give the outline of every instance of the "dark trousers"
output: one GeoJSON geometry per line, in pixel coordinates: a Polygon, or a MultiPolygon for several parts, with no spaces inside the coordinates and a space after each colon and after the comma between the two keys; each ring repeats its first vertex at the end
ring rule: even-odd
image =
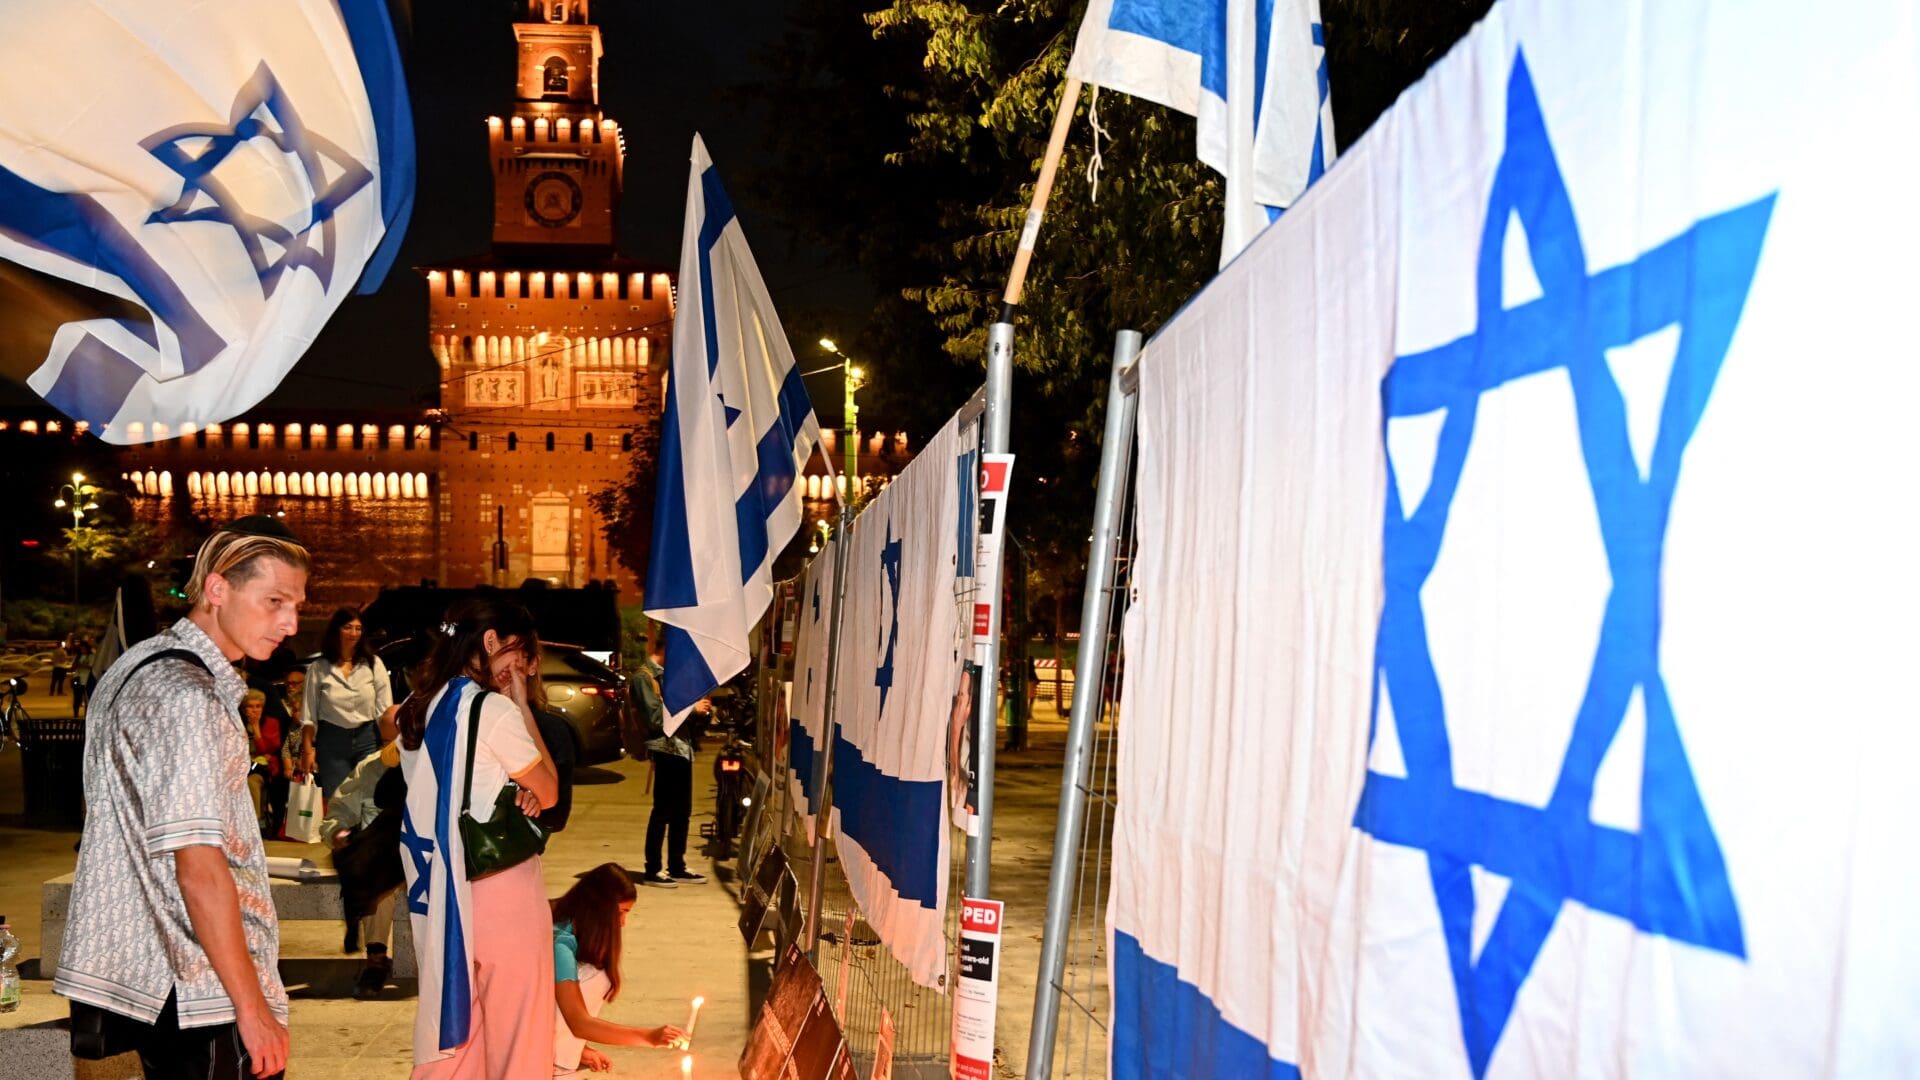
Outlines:
{"type": "Polygon", "coordinates": [[[662,869],[661,850],[663,837],[667,843],[666,869],[671,873],[686,873],[685,853],[692,806],[692,762],[688,759],[656,751],[651,756],[655,774],[653,795],[654,803],[648,825],[646,844],[646,872],[651,874],[662,869]]]}
{"type": "Polygon", "coordinates": [[[182,1029],[178,1024],[175,996],[171,996],[153,1025],[136,1025],[139,1055],[146,1080],[252,1080],[251,1063],[234,1023],[182,1029]]]}

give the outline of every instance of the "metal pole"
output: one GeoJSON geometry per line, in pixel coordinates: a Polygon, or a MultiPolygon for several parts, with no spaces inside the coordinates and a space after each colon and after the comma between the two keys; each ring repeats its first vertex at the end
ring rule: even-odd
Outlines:
{"type": "Polygon", "coordinates": [[[1114,554],[1134,432],[1138,385],[1130,378],[1143,341],[1139,332],[1128,330],[1118,333],[1112,363],[1093,529],[1086,571],[1079,656],[1076,662],[1076,691],[1071,709],[1045,921],[1026,1072],[1027,1080],[1049,1080],[1051,1073],[1075,873],[1080,857],[1079,844],[1085,818],[1094,729],[1102,702],[1107,643],[1106,628],[1111,614],[1114,554]]]}
{"type": "MultiPolygon", "coordinates": [[[[995,618],[979,655],[982,669],[981,690],[976,706],[977,798],[977,833],[967,838],[965,896],[987,898],[990,894],[990,853],[992,836],[998,694],[999,618],[995,618]]],[[[990,328],[985,410],[983,418],[984,453],[1002,454],[1008,450],[1014,329],[1012,304],[1002,306],[1001,319],[990,328]]],[[[1004,536],[996,551],[990,575],[996,591],[999,587],[1005,547],[1004,536]]],[[[1002,609],[997,594],[993,599],[996,613],[1002,609]]]]}
{"type": "Polygon", "coordinates": [[[860,385],[854,373],[853,361],[842,354],[844,426],[844,469],[846,488],[842,504],[850,504],[857,500],[856,494],[858,438],[856,393],[860,385]]]}
{"type": "Polygon", "coordinates": [[[813,769],[814,784],[815,831],[806,917],[806,949],[811,961],[818,963],[817,947],[821,932],[821,906],[824,892],[828,814],[828,793],[837,719],[838,664],[844,618],[847,560],[853,516],[850,499],[841,502],[839,531],[834,556],[835,585],[833,594],[828,651],[828,663],[822,741],[813,769]]]}

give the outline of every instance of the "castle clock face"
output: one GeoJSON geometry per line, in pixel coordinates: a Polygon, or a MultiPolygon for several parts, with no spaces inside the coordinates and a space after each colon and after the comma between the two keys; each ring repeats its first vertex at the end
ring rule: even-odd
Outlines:
{"type": "Polygon", "coordinates": [[[525,199],[526,209],[535,221],[548,228],[559,228],[571,222],[580,214],[583,203],[582,188],[569,176],[556,170],[536,174],[527,185],[525,199]]]}

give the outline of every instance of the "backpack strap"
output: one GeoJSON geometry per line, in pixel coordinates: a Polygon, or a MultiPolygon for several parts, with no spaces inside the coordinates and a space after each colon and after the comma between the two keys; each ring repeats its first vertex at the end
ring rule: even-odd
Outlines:
{"type": "Polygon", "coordinates": [[[482,703],[487,692],[477,689],[469,710],[469,734],[467,745],[463,799],[461,807],[461,815],[467,815],[470,808],[474,761],[477,750],[477,737],[482,703]]]}
{"type": "Polygon", "coordinates": [[[183,648],[171,648],[152,653],[138,662],[116,688],[114,697],[109,703],[109,708],[116,704],[119,695],[132,680],[137,673],[150,665],[163,660],[176,660],[189,662],[208,674],[213,674],[199,653],[183,648]]]}

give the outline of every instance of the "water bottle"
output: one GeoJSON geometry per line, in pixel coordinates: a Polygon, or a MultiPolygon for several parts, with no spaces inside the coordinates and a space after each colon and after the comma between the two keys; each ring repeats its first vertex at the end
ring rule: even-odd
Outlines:
{"type": "Polygon", "coordinates": [[[18,1011],[21,1001],[21,984],[15,961],[18,955],[20,946],[4,915],[0,915],[0,1014],[18,1011]]]}

